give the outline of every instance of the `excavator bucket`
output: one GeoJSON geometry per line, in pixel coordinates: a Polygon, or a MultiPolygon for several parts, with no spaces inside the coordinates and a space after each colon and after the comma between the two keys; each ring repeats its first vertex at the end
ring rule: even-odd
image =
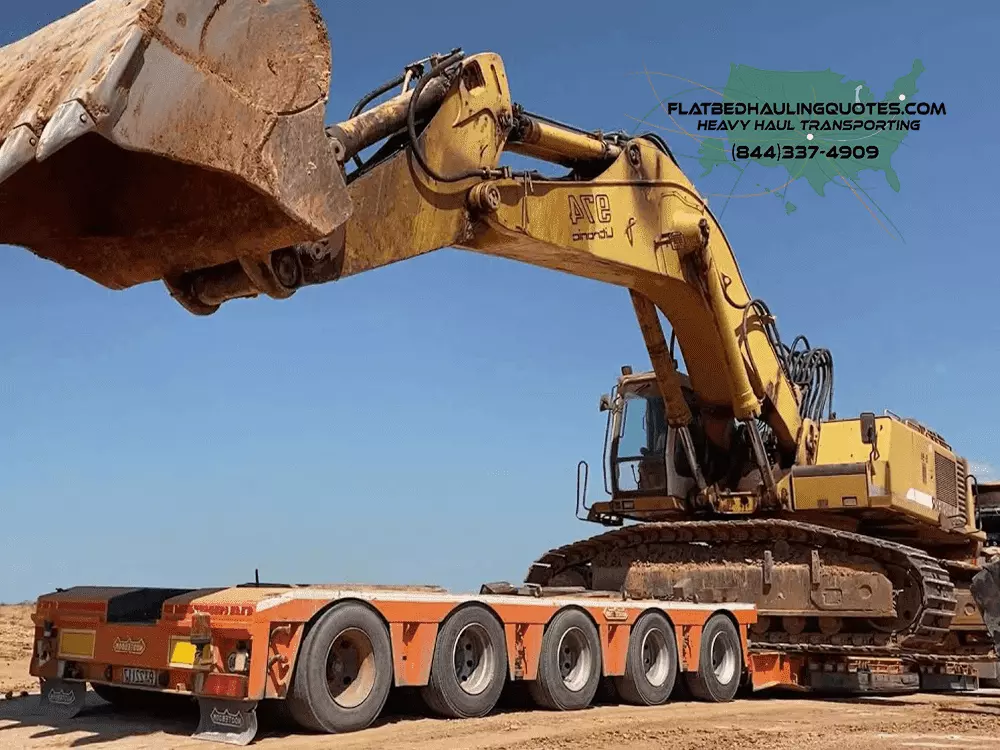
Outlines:
{"type": "Polygon", "coordinates": [[[312,0],[95,0],[77,11],[0,50],[0,243],[20,246],[115,290],[242,258],[262,257],[269,251],[330,235],[350,217],[350,200],[324,124],[332,67],[330,39],[312,0]]]}

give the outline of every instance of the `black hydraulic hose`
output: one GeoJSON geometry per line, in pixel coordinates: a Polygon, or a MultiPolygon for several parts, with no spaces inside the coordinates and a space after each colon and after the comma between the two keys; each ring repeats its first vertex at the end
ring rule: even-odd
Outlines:
{"type": "Polygon", "coordinates": [[[371,91],[367,94],[355,105],[350,114],[349,119],[352,119],[361,113],[366,106],[380,96],[392,89],[402,85],[405,79],[405,75],[401,75],[396,78],[371,91]]]}
{"type": "Polygon", "coordinates": [[[420,78],[413,92],[407,108],[407,130],[413,155],[420,167],[425,173],[438,182],[451,183],[457,182],[474,177],[481,177],[488,178],[493,174],[492,170],[485,168],[470,170],[456,175],[444,176],[437,173],[428,165],[420,148],[416,131],[416,104],[423,90],[431,80],[439,76],[449,67],[463,58],[465,54],[460,51],[456,51],[446,57],[433,66],[429,72],[420,78]]]}
{"type": "Polygon", "coordinates": [[[815,349],[810,347],[806,338],[801,336],[784,352],[791,380],[804,389],[804,396],[800,411],[802,416],[819,422],[826,410],[828,418],[832,416],[833,380],[833,362],[831,353],[825,349],[815,349]],[[799,341],[804,342],[805,349],[798,350],[799,341]]]}
{"type": "Polygon", "coordinates": [[[671,150],[665,140],[658,134],[650,132],[651,133],[644,133],[639,135],[640,138],[650,141],[661,151],[671,159],[676,166],[680,167],[680,166],[671,150]]]}
{"type": "MultiPolygon", "coordinates": [[[[740,332],[744,344],[748,339],[749,312],[756,311],[762,330],[768,339],[788,379],[803,389],[799,410],[800,416],[817,422],[822,420],[824,411],[830,419],[833,414],[833,359],[830,350],[812,347],[805,336],[797,336],[789,347],[782,341],[778,329],[771,316],[768,306],[761,299],[754,299],[744,305],[738,305],[726,296],[732,306],[743,311],[740,332]]],[[[756,365],[751,361],[752,365],[756,373],[756,365]]]]}

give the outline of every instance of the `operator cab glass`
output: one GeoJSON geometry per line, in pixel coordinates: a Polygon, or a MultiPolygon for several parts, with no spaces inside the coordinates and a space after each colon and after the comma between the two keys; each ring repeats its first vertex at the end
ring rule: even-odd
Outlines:
{"type": "Polygon", "coordinates": [[[668,430],[663,399],[657,393],[655,383],[628,387],[622,395],[622,411],[618,420],[619,428],[617,440],[612,440],[611,451],[612,481],[614,493],[666,494],[668,486],[666,457],[668,430]]]}

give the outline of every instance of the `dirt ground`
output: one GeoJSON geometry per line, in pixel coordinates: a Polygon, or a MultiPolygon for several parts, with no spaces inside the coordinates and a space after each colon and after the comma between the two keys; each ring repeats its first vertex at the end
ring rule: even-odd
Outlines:
{"type": "MultiPolygon", "coordinates": [[[[482,720],[446,721],[397,715],[364,732],[336,737],[290,733],[263,716],[256,747],[310,750],[373,750],[384,748],[407,750],[603,750],[611,746],[641,750],[719,750],[735,748],[758,750],[822,750],[927,748],[975,750],[1000,747],[1000,691],[982,691],[976,694],[960,696],[919,695],[866,699],[824,700],[763,694],[728,704],[676,703],[654,708],[603,706],[576,713],[507,710],[482,720]]],[[[189,738],[198,721],[194,711],[169,718],[144,714],[120,715],[90,692],[86,711],[69,721],[39,713],[37,687],[27,675],[30,638],[29,607],[0,606],[0,694],[15,690],[13,700],[0,700],[0,749],[91,747],[113,750],[204,750],[209,744],[189,738]],[[32,691],[28,697],[17,697],[22,688],[32,691]]]]}
{"type": "Polygon", "coordinates": [[[10,691],[17,693],[23,690],[37,690],[37,682],[28,675],[27,666],[31,655],[32,643],[32,626],[30,615],[32,607],[28,605],[0,605],[0,696],[10,691]]]}

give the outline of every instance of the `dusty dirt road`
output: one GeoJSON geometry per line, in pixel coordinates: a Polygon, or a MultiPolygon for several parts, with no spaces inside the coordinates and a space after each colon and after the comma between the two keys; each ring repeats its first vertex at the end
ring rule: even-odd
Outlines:
{"type": "MultiPolygon", "coordinates": [[[[724,750],[744,748],[755,750],[895,750],[905,748],[971,750],[1000,747],[1000,693],[990,691],[969,696],[913,696],[838,701],[765,696],[723,704],[677,703],[648,710],[608,705],[574,713],[506,711],[482,720],[448,721],[397,716],[362,733],[333,737],[290,733],[264,717],[256,747],[310,750],[375,750],[383,748],[406,750],[592,750],[619,747],[640,750],[724,750]]],[[[62,720],[41,714],[37,707],[37,686],[26,676],[30,639],[29,607],[0,607],[0,693],[31,687],[31,696],[0,701],[0,750],[43,748],[91,747],[112,750],[204,750],[212,745],[189,738],[198,721],[195,712],[171,718],[139,714],[119,715],[92,693],[88,695],[88,709],[72,720],[62,720]]]]}
{"type": "Polygon", "coordinates": [[[32,645],[32,624],[30,618],[31,607],[26,605],[0,605],[0,696],[10,691],[17,691],[37,689],[37,682],[31,678],[27,671],[27,665],[30,658],[32,645]]]}

